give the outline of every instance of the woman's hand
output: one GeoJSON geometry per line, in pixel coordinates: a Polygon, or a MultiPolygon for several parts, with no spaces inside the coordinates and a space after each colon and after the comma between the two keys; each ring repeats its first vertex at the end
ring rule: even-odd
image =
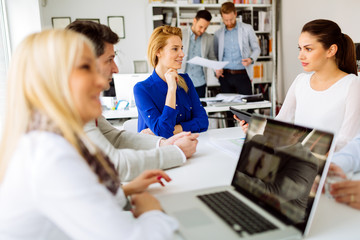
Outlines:
{"type": "Polygon", "coordinates": [[[167,94],[165,102],[165,105],[170,107],[174,109],[176,109],[176,95],[177,83],[179,76],[176,70],[174,69],[168,69],[164,75],[166,82],[168,86],[167,94]]]}
{"type": "Polygon", "coordinates": [[[242,129],[245,134],[246,134],[249,126],[250,125],[243,120],[241,120],[235,115],[233,115],[234,119],[237,120],[242,129]]]}
{"type": "Polygon", "coordinates": [[[179,133],[183,132],[183,128],[182,128],[181,124],[176,124],[178,125],[175,125],[173,133],[174,135],[179,133]]]}
{"type": "Polygon", "coordinates": [[[165,186],[163,182],[161,181],[162,177],[166,182],[170,182],[171,181],[170,177],[163,171],[161,170],[146,170],[140,175],[136,178],[127,184],[123,186],[123,190],[126,196],[127,196],[138,193],[144,192],[148,187],[150,185],[154,183],[159,183],[163,186],[165,186]]]}
{"type": "Polygon", "coordinates": [[[164,74],[166,81],[166,82],[168,86],[168,90],[175,90],[176,92],[177,84],[179,76],[176,70],[171,68],[167,70],[168,71],[164,74]]]}
{"type": "Polygon", "coordinates": [[[132,195],[131,199],[131,203],[133,207],[132,210],[133,215],[137,218],[138,217],[142,214],[148,211],[155,210],[162,210],[161,206],[158,200],[153,196],[147,192],[142,192],[144,193],[136,194],[132,195]]]}

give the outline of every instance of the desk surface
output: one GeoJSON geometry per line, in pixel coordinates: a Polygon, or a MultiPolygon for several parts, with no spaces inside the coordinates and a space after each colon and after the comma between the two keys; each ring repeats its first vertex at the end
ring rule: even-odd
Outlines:
{"type": "MultiPolygon", "coordinates": [[[[241,128],[225,128],[221,129],[212,129],[206,132],[200,134],[197,151],[194,155],[184,166],[172,169],[166,171],[173,180],[165,188],[155,185],[150,188],[150,192],[156,195],[168,194],[210,187],[226,185],[230,185],[232,178],[238,159],[232,155],[215,148],[211,142],[211,139],[224,139],[240,137],[244,135],[241,128]]],[[[357,227],[360,222],[360,211],[351,208],[345,205],[339,204],[323,195],[322,195],[311,227],[310,232],[306,239],[310,240],[353,239],[360,239],[360,234],[357,227]]]]}
{"type": "MultiPolygon", "coordinates": [[[[107,119],[112,119],[133,118],[137,118],[138,116],[138,112],[136,107],[132,108],[128,109],[130,110],[104,110],[103,112],[103,116],[107,119]]],[[[233,106],[234,107],[238,108],[240,110],[250,109],[269,108],[271,107],[271,102],[267,101],[263,101],[259,102],[251,102],[246,104],[233,106]]],[[[228,111],[229,110],[229,106],[206,106],[205,109],[207,113],[220,112],[228,111]]]]}

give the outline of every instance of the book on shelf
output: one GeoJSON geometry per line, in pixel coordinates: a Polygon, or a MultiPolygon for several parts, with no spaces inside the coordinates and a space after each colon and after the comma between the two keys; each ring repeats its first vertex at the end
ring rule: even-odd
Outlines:
{"type": "Polygon", "coordinates": [[[270,0],[233,0],[233,3],[236,4],[270,4],[273,2],[270,0]]]}
{"type": "Polygon", "coordinates": [[[176,27],[176,24],[177,20],[174,16],[171,21],[171,25],[172,27],[176,27]]]}
{"type": "Polygon", "coordinates": [[[269,41],[269,35],[267,34],[259,34],[257,35],[259,42],[260,50],[261,50],[260,52],[260,56],[270,56],[269,41]]]}
{"type": "Polygon", "coordinates": [[[161,14],[162,15],[153,15],[153,21],[163,20],[164,18],[165,17],[161,14]]]}
{"type": "Polygon", "coordinates": [[[167,25],[171,25],[172,19],[174,14],[172,10],[168,9],[164,9],[166,10],[163,10],[164,19],[164,23],[167,25]]]}
{"type": "Polygon", "coordinates": [[[258,31],[266,32],[270,32],[271,30],[271,11],[258,11],[258,31]]]}
{"type": "Polygon", "coordinates": [[[239,10],[237,13],[238,16],[241,16],[241,21],[248,24],[251,24],[251,10],[239,10]]]}
{"type": "Polygon", "coordinates": [[[253,27],[254,31],[258,31],[259,25],[259,18],[258,20],[259,16],[259,12],[258,10],[254,10],[253,13],[253,27]]]}
{"type": "Polygon", "coordinates": [[[206,4],[213,4],[217,3],[216,0],[201,0],[201,3],[206,4]]]}
{"type": "Polygon", "coordinates": [[[160,26],[163,26],[164,24],[163,20],[155,20],[157,21],[153,21],[154,29],[160,26]]]}
{"type": "Polygon", "coordinates": [[[273,68],[273,62],[271,61],[257,61],[253,66],[253,83],[271,82],[272,78],[273,68]]]}
{"type": "Polygon", "coordinates": [[[155,7],[152,9],[153,15],[162,15],[163,14],[162,10],[163,12],[163,8],[161,7],[155,7]]]}
{"type": "Polygon", "coordinates": [[[182,11],[180,14],[180,18],[191,18],[191,19],[195,18],[196,14],[196,12],[192,11],[182,11]]]}

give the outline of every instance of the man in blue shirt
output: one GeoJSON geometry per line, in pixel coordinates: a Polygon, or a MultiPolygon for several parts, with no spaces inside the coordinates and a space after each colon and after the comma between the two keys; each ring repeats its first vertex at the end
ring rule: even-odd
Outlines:
{"type": "Polygon", "coordinates": [[[216,76],[219,80],[221,88],[221,92],[226,93],[252,94],[252,88],[251,81],[253,72],[252,68],[253,64],[257,59],[260,54],[260,49],[256,35],[251,25],[240,22],[236,22],[237,13],[236,12],[235,5],[231,2],[226,2],[222,4],[220,11],[223,22],[225,25],[215,32],[214,39],[214,47],[215,55],[217,56],[219,61],[229,61],[229,64],[225,65],[225,69],[216,70],[216,76]]]}
{"type": "Polygon", "coordinates": [[[212,17],[210,13],[206,10],[199,10],[194,18],[191,28],[186,29],[182,31],[183,50],[185,54],[184,62],[181,69],[178,71],[187,73],[192,80],[196,90],[200,98],[205,97],[206,87],[206,75],[207,69],[201,66],[192,64],[186,64],[185,60],[189,60],[197,56],[213,60],[216,60],[216,57],[214,53],[213,42],[213,36],[205,32],[210,23],[212,17]]]}

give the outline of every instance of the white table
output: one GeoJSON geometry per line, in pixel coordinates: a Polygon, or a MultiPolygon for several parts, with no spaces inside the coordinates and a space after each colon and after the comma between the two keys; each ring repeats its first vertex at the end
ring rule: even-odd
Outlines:
{"type": "MultiPolygon", "coordinates": [[[[133,118],[137,118],[138,116],[138,112],[136,107],[132,108],[128,109],[130,110],[104,110],[103,112],[103,116],[107,119],[114,119],[133,118]]],[[[271,107],[271,102],[267,101],[263,101],[259,102],[252,102],[241,105],[238,105],[232,106],[237,108],[240,110],[252,109],[269,108],[271,107]]],[[[229,111],[229,106],[206,106],[205,109],[207,113],[222,112],[229,111]]]]}
{"type": "MultiPolygon", "coordinates": [[[[172,169],[166,171],[173,180],[164,188],[156,185],[150,188],[150,192],[156,195],[168,194],[210,187],[226,185],[230,185],[232,178],[238,159],[232,155],[217,149],[211,142],[211,138],[235,138],[244,136],[241,128],[234,128],[212,129],[206,132],[200,134],[197,151],[194,155],[184,166],[172,169]]],[[[360,222],[360,211],[356,210],[344,205],[335,202],[322,195],[316,212],[310,232],[306,239],[311,240],[329,240],[333,239],[339,240],[360,239],[360,231],[358,226],[360,222]]]]}

